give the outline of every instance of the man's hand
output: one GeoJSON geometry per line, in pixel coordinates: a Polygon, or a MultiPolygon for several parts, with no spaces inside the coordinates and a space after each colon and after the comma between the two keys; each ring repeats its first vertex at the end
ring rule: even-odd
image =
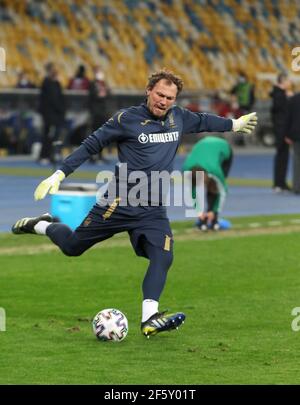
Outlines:
{"type": "Polygon", "coordinates": [[[206,232],[208,229],[219,230],[218,218],[218,214],[211,211],[207,211],[209,212],[203,212],[199,214],[198,219],[196,222],[197,227],[202,231],[206,232]]]}
{"type": "Polygon", "coordinates": [[[41,182],[37,187],[34,193],[34,196],[35,200],[40,200],[44,198],[47,194],[49,191],[49,194],[54,194],[58,191],[61,181],[63,181],[65,177],[65,175],[61,170],[57,170],[56,172],[46,179],[41,182]]]}
{"type": "Polygon", "coordinates": [[[215,220],[217,216],[213,211],[208,211],[206,214],[206,216],[208,223],[212,223],[214,220],[215,222],[215,220]]]}
{"type": "Polygon", "coordinates": [[[257,124],[257,117],[256,112],[254,112],[249,114],[241,116],[240,118],[236,119],[232,119],[233,124],[232,129],[235,132],[243,132],[249,134],[251,133],[257,124]]]}

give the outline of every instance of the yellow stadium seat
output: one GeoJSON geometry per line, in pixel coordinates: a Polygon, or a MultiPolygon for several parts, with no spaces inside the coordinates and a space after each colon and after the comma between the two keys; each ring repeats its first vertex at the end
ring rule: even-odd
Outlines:
{"type": "MultiPolygon", "coordinates": [[[[43,3],[42,11],[37,3],[32,0],[3,0],[1,4],[18,15],[22,23],[1,22],[1,45],[13,50],[8,57],[12,68],[10,74],[1,78],[0,87],[7,86],[16,81],[18,70],[26,68],[30,76],[43,75],[43,65],[50,60],[55,60],[62,68],[62,76],[65,80],[74,69],[73,62],[86,64],[89,72],[96,61],[102,61],[103,66],[109,66],[107,72],[111,86],[132,89],[143,89],[149,72],[155,67],[163,65],[173,69],[184,77],[187,87],[198,89],[202,82],[208,89],[228,87],[228,76],[234,79],[240,69],[244,70],[258,85],[257,72],[277,72],[277,59],[284,61],[289,69],[291,46],[286,40],[286,45],[282,47],[282,23],[274,12],[273,1],[266,0],[260,8],[256,7],[257,18],[253,18],[253,1],[243,0],[239,3],[234,0],[215,1],[205,4],[191,0],[164,2],[149,0],[136,2],[135,7],[131,8],[130,3],[123,0],[95,0],[91,2],[84,2],[80,0],[58,0],[54,2],[47,0],[43,3]],[[39,11],[47,18],[60,15],[68,25],[58,21],[47,25],[39,15],[39,11]],[[30,4],[37,16],[30,16],[26,10],[30,4]],[[71,6],[78,6],[78,18],[74,18],[71,6]],[[28,52],[27,58],[22,52],[25,46],[28,52]],[[126,65],[126,74],[118,67],[126,65]],[[71,54],[64,52],[64,48],[71,49],[71,54]],[[215,63],[223,64],[215,67],[215,63]],[[91,5],[98,6],[98,10],[91,5]]],[[[284,19],[286,26],[292,21],[299,27],[300,3],[295,1],[283,2],[278,2],[278,12],[284,19]]]]}

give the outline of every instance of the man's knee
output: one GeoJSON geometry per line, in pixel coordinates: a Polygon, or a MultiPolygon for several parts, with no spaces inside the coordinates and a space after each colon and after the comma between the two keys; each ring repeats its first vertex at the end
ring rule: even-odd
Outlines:
{"type": "Polygon", "coordinates": [[[61,249],[63,253],[67,256],[72,256],[72,257],[76,256],[80,256],[83,252],[81,252],[73,248],[65,247],[61,249]]]}
{"type": "Polygon", "coordinates": [[[73,243],[66,243],[65,245],[61,247],[62,252],[66,255],[69,256],[79,256],[83,254],[85,250],[83,247],[73,243]]]}
{"type": "Polygon", "coordinates": [[[173,252],[172,251],[168,252],[163,252],[166,253],[164,261],[165,263],[166,269],[169,269],[171,266],[173,262],[173,252]]]}
{"type": "Polygon", "coordinates": [[[159,250],[159,253],[156,255],[157,265],[162,268],[166,271],[168,271],[171,266],[173,262],[173,252],[171,251],[166,252],[166,251],[159,250]]]}

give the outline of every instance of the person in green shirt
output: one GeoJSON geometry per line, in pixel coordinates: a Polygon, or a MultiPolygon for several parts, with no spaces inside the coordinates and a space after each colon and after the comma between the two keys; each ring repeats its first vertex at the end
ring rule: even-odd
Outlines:
{"type": "Polygon", "coordinates": [[[215,230],[220,229],[219,219],[219,215],[222,210],[228,190],[226,180],[231,166],[233,155],[232,149],[227,140],[216,136],[206,136],[195,144],[185,161],[183,166],[183,170],[192,172],[191,180],[192,184],[192,198],[196,199],[196,188],[200,186],[196,184],[197,176],[197,172],[204,171],[204,183],[206,190],[206,211],[203,211],[203,207],[199,207],[196,200],[195,207],[197,211],[198,219],[197,226],[204,231],[210,227],[215,230]]]}

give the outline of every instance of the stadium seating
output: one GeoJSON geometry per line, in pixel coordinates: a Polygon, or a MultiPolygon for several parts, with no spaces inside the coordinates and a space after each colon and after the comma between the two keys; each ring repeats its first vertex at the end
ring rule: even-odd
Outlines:
{"type": "Polygon", "coordinates": [[[2,0],[0,7],[1,39],[0,46],[7,50],[7,73],[0,75],[0,87],[13,87],[17,80],[18,71],[25,70],[32,81],[39,83],[44,74],[43,67],[47,61],[56,61],[59,65],[61,79],[65,86],[79,64],[84,63],[87,67],[87,72],[91,76],[93,65],[98,64],[102,66],[111,87],[127,90],[143,90],[148,74],[156,68],[165,66],[173,69],[183,77],[186,89],[196,90],[205,88],[209,90],[220,89],[227,90],[233,86],[239,70],[243,70],[252,82],[256,83],[257,90],[263,95],[265,91],[265,84],[258,80],[259,74],[275,74],[280,70],[289,69],[291,61],[291,50],[299,44],[300,30],[300,2],[296,0],[197,0],[92,0],[23,1],[15,0],[2,0]]]}

